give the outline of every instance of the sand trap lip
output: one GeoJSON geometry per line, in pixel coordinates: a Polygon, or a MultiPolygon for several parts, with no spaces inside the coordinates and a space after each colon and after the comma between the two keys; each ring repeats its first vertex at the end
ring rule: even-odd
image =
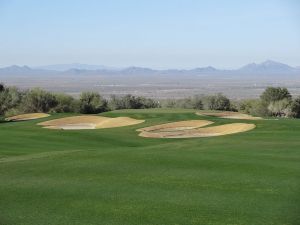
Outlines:
{"type": "Polygon", "coordinates": [[[51,129],[57,129],[70,130],[74,130],[91,129],[96,129],[96,124],[88,123],[79,123],[77,124],[68,124],[55,126],[51,129]]]}
{"type": "Polygon", "coordinates": [[[43,113],[31,113],[27,114],[22,114],[15,116],[9,117],[4,120],[8,121],[23,121],[36,119],[43,118],[50,116],[49,114],[43,113]]]}
{"type": "MultiPolygon", "coordinates": [[[[194,128],[188,127],[186,130],[185,127],[181,126],[182,129],[177,129],[176,124],[183,124],[189,121],[183,121],[172,123],[163,124],[155,126],[140,129],[136,130],[142,132],[138,135],[142,137],[155,138],[187,138],[206,137],[210,137],[219,136],[244,132],[251,130],[255,128],[255,124],[239,123],[234,123],[216,126],[208,127],[202,127],[213,123],[214,122],[202,120],[202,126],[200,124],[201,119],[197,121],[199,121],[199,126],[194,128]]],[[[190,121],[191,123],[195,123],[194,121],[190,121]]]]}
{"type": "Polygon", "coordinates": [[[39,125],[44,126],[44,128],[53,129],[73,130],[92,129],[110,128],[117,127],[128,126],[138,124],[144,122],[144,120],[138,120],[128,117],[122,117],[112,118],[108,117],[98,116],[88,115],[90,116],[76,116],[61,118],[43,122],[38,124],[39,125]]]}
{"type": "Polygon", "coordinates": [[[264,119],[260,117],[255,117],[250,115],[237,112],[224,111],[222,112],[196,112],[197,115],[204,116],[211,116],[223,118],[230,119],[234,119],[251,120],[260,120],[264,119]]]}

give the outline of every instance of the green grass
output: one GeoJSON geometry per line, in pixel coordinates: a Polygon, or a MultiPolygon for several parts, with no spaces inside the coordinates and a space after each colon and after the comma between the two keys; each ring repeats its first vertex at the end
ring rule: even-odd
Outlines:
{"type": "MultiPolygon", "coordinates": [[[[208,138],[182,139],[150,139],[138,137],[135,129],[149,125],[173,121],[206,118],[221,124],[241,121],[209,117],[196,116],[192,110],[126,110],[104,113],[107,117],[126,116],[147,120],[142,124],[120,128],[76,131],[46,130],[35,124],[50,118],[23,122],[0,123],[0,225],[112,225],[190,225],[298,225],[300,220],[300,120],[287,119],[255,121],[246,121],[257,125],[256,129],[248,132],[232,135],[208,138]]],[[[69,114],[58,114],[51,117],[61,117],[69,114]]]]}

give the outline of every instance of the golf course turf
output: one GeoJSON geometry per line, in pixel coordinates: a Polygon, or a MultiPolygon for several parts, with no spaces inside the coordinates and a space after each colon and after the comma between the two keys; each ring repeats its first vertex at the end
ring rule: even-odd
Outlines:
{"type": "Polygon", "coordinates": [[[300,225],[300,119],[262,120],[237,120],[195,115],[196,110],[152,109],[144,110],[123,110],[104,113],[99,115],[110,117],[129,117],[146,122],[125,127],[89,130],[53,130],[41,128],[37,123],[76,114],[54,114],[47,118],[17,122],[0,121],[0,225],[191,225],[300,225]],[[215,125],[241,122],[255,124],[256,128],[247,132],[215,137],[183,139],[160,139],[139,137],[137,129],[154,125],[178,121],[198,119],[213,121],[215,125]]]}

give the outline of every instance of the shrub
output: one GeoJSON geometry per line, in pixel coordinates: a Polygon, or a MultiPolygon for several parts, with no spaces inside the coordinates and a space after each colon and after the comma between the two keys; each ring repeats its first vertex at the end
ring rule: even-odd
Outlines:
{"type": "Polygon", "coordinates": [[[55,96],[51,93],[43,90],[39,88],[35,88],[26,92],[22,100],[22,107],[23,111],[27,113],[32,112],[48,112],[52,109],[57,106],[57,102],[55,96]]]}
{"type": "Polygon", "coordinates": [[[3,115],[8,111],[14,108],[17,108],[19,105],[21,101],[22,95],[20,91],[17,88],[13,87],[6,87],[2,86],[1,89],[2,87],[0,94],[0,115],[3,115]]]}
{"type": "Polygon", "coordinates": [[[245,100],[242,100],[239,105],[238,107],[238,111],[249,114],[255,116],[269,116],[270,114],[268,110],[268,105],[267,105],[260,100],[258,99],[249,99],[245,100]]]}
{"type": "Polygon", "coordinates": [[[204,108],[210,110],[224,110],[226,111],[231,110],[231,106],[230,101],[227,97],[220,93],[219,94],[210,96],[205,96],[204,99],[204,108]]]}
{"type": "Polygon", "coordinates": [[[126,95],[122,97],[118,97],[114,95],[112,95],[108,104],[110,109],[112,110],[125,109],[132,109],[151,108],[156,108],[160,106],[158,102],[152,99],[143,97],[137,97],[130,95],[126,95]]]}
{"type": "Polygon", "coordinates": [[[291,109],[292,115],[293,117],[300,118],[300,96],[295,99],[293,101],[291,105],[291,109]]]}
{"type": "Polygon", "coordinates": [[[203,105],[202,96],[196,95],[191,99],[192,107],[194,109],[199,109],[199,110],[203,109],[203,105]]]}
{"type": "Polygon", "coordinates": [[[160,100],[160,103],[161,107],[166,108],[176,108],[176,100],[174,99],[162,99],[164,100],[160,100]]]}
{"type": "Polygon", "coordinates": [[[78,104],[76,104],[77,102],[75,100],[72,96],[65,94],[61,93],[59,94],[55,94],[55,97],[57,104],[53,110],[55,112],[59,112],[57,113],[64,112],[78,112],[79,110],[78,104]]]}
{"type": "Polygon", "coordinates": [[[101,97],[99,93],[93,92],[82,92],[80,96],[80,112],[83,113],[87,114],[100,113],[106,111],[107,111],[107,101],[101,97]]]}
{"type": "Polygon", "coordinates": [[[137,97],[137,101],[140,103],[137,105],[141,108],[158,108],[160,107],[159,102],[154,100],[150,98],[141,97],[137,97]]]}
{"type": "Polygon", "coordinates": [[[0,84],[0,92],[3,92],[5,88],[3,84],[1,82],[0,84]]]}
{"type": "Polygon", "coordinates": [[[272,116],[281,117],[290,117],[292,115],[291,104],[291,100],[287,99],[281,99],[283,100],[274,101],[269,104],[268,109],[271,112],[272,116]]]}

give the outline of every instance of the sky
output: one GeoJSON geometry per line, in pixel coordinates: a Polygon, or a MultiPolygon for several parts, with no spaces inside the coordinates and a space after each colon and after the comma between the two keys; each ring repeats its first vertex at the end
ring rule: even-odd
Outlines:
{"type": "Polygon", "coordinates": [[[192,68],[212,65],[218,68],[228,69],[237,68],[247,63],[264,61],[268,59],[282,62],[294,66],[300,66],[300,0],[250,0],[246,1],[236,0],[93,0],[0,0],[0,66],[21,65],[38,66],[42,65],[72,63],[80,63],[102,65],[118,67],[139,66],[164,69],[169,68],[192,68]]]}

